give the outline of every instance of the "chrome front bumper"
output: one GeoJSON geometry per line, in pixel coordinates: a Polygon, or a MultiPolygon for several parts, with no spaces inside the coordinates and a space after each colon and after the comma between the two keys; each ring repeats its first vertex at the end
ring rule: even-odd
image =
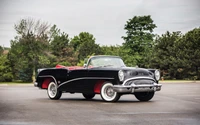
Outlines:
{"type": "Polygon", "coordinates": [[[120,93],[128,93],[143,92],[151,92],[160,91],[162,86],[162,84],[153,83],[152,85],[137,85],[133,84],[129,86],[119,85],[114,85],[113,88],[114,91],[120,93]]]}
{"type": "Polygon", "coordinates": [[[114,85],[113,88],[114,91],[120,93],[128,93],[143,92],[151,92],[160,91],[162,86],[162,84],[160,84],[156,83],[155,79],[154,79],[150,77],[132,77],[134,78],[130,78],[124,81],[122,85],[114,85]],[[141,84],[138,84],[138,82],[141,82],[141,84]],[[128,83],[131,82],[131,84],[128,83]]]}

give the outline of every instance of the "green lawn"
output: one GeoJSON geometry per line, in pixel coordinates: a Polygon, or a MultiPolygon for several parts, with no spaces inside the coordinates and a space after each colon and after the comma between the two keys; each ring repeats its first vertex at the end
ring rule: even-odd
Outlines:
{"type": "Polygon", "coordinates": [[[19,82],[0,82],[0,84],[34,84],[31,82],[32,83],[19,82]]]}

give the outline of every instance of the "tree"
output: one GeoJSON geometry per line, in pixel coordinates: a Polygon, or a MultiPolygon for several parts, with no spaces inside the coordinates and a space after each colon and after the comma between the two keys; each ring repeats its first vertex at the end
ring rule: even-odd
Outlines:
{"type": "Polygon", "coordinates": [[[127,55],[128,52],[126,48],[125,50],[123,46],[115,45],[117,46],[102,46],[101,48],[103,52],[104,55],[112,55],[119,56],[123,59],[124,63],[128,66],[134,66],[132,67],[136,66],[136,64],[135,57],[133,56],[127,55]]]}
{"type": "Polygon", "coordinates": [[[106,46],[101,46],[102,51],[104,55],[113,55],[120,56],[120,54],[121,46],[117,45],[113,45],[109,46],[105,45],[106,46]]]}
{"type": "Polygon", "coordinates": [[[179,41],[177,47],[176,46],[178,53],[179,51],[178,56],[181,61],[182,59],[182,64],[181,62],[183,72],[187,72],[186,76],[190,78],[188,79],[200,79],[200,48],[200,28],[196,28],[186,33],[183,37],[181,41],[179,41]]]}
{"type": "Polygon", "coordinates": [[[74,36],[74,37],[71,41],[70,43],[73,47],[78,53],[79,54],[78,56],[79,62],[80,60],[84,60],[84,57],[85,59],[88,55],[97,54],[95,55],[102,54],[102,52],[101,47],[97,44],[95,43],[95,39],[92,34],[91,34],[87,32],[81,32],[78,36],[74,36]]]}
{"type": "Polygon", "coordinates": [[[150,63],[151,67],[160,69],[162,72],[165,79],[200,79],[200,75],[199,71],[200,67],[200,49],[199,51],[200,45],[200,36],[199,38],[200,32],[200,28],[195,28],[184,35],[179,32],[167,32],[161,36],[158,36],[155,41],[155,44],[152,57],[150,60],[151,64],[150,63]]]}
{"type": "Polygon", "coordinates": [[[32,75],[32,79],[34,82],[35,78],[35,73],[36,69],[39,64],[39,63],[44,62],[39,60],[42,59],[41,56],[45,57],[47,54],[49,42],[49,27],[48,23],[44,22],[39,21],[41,20],[36,21],[32,19],[23,19],[17,24],[15,24],[15,29],[18,35],[15,39],[11,41],[11,48],[9,58],[11,61],[13,66],[15,67],[19,67],[19,65],[24,64],[24,66],[20,69],[16,69],[14,70],[19,72],[22,71],[26,71],[32,67],[32,73],[29,74],[32,75]],[[23,69],[26,68],[28,69],[23,69]]]}
{"type": "Polygon", "coordinates": [[[0,55],[2,55],[4,50],[2,46],[0,46],[0,55]]]}
{"type": "Polygon", "coordinates": [[[151,62],[150,64],[152,68],[156,68],[160,69],[165,79],[190,79],[194,80],[196,79],[200,79],[200,75],[199,71],[200,67],[200,49],[199,51],[200,45],[200,28],[195,28],[184,35],[179,32],[173,32],[171,33],[167,31],[166,33],[161,36],[158,36],[155,41],[155,45],[152,54],[150,61],[151,62]]]}
{"type": "Polygon", "coordinates": [[[56,58],[56,61],[53,63],[59,64],[57,63],[68,66],[69,65],[76,65],[78,61],[78,56],[77,52],[75,52],[73,47],[74,46],[70,45],[70,41],[68,36],[69,35],[63,32],[61,34],[60,29],[58,29],[55,25],[51,28],[51,32],[53,32],[54,36],[53,34],[52,40],[50,44],[50,46],[52,53],[56,58]]]}
{"type": "Polygon", "coordinates": [[[0,57],[0,82],[8,82],[12,81],[13,77],[11,68],[9,60],[7,59],[7,55],[5,55],[1,54],[0,57]]]}
{"type": "Polygon", "coordinates": [[[125,25],[124,29],[126,30],[126,36],[122,36],[122,37],[125,41],[123,44],[123,48],[125,51],[123,52],[127,53],[124,55],[128,55],[128,58],[130,57],[134,57],[132,59],[125,59],[129,62],[127,62],[130,66],[131,64],[133,65],[145,66],[145,61],[149,61],[145,59],[149,52],[150,52],[153,42],[154,34],[152,33],[154,28],[156,28],[156,26],[151,18],[151,16],[147,15],[149,16],[135,16],[131,19],[129,19],[125,25]],[[131,63],[135,62],[135,64],[133,64],[131,63]]]}
{"type": "Polygon", "coordinates": [[[178,69],[181,68],[182,68],[182,61],[180,57],[177,55],[182,51],[176,49],[178,44],[178,42],[180,42],[182,38],[182,36],[181,32],[174,32],[170,33],[168,30],[166,33],[161,36],[157,36],[155,40],[155,46],[154,46],[150,60],[150,67],[160,69],[162,73],[166,79],[171,79],[176,78],[181,79],[181,74],[180,74],[178,69]]]}
{"type": "MultiPolygon", "coordinates": [[[[72,45],[75,51],[79,51],[76,49],[78,49],[82,42],[83,43],[84,42],[82,38],[84,36],[82,35],[78,35],[80,36],[75,36],[71,39],[70,44],[71,45],[72,45]]],[[[82,32],[81,34],[83,34],[82,32]]]]}

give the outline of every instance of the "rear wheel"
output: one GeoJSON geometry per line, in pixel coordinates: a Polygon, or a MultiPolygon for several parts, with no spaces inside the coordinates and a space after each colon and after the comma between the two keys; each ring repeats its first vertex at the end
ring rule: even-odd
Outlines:
{"type": "Polygon", "coordinates": [[[135,97],[140,101],[148,101],[152,99],[154,95],[155,92],[137,92],[139,93],[135,93],[135,97]]]}
{"type": "Polygon", "coordinates": [[[62,94],[61,90],[60,92],[59,90],[58,92],[57,85],[55,82],[51,81],[48,86],[47,93],[50,99],[55,100],[61,99],[60,98],[62,94]]]}
{"type": "Polygon", "coordinates": [[[89,99],[88,100],[93,98],[95,95],[96,94],[89,94],[83,93],[83,97],[84,95],[85,99],[89,99]]]}
{"type": "Polygon", "coordinates": [[[105,82],[102,86],[101,88],[101,92],[100,95],[101,93],[101,97],[104,101],[111,102],[115,102],[119,100],[120,96],[121,95],[113,90],[113,84],[109,82],[105,82]]]}

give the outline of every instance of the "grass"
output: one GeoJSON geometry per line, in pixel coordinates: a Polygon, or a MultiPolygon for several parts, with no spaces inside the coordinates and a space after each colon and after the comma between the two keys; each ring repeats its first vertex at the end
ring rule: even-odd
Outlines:
{"type": "Polygon", "coordinates": [[[0,84],[34,84],[31,82],[27,83],[29,82],[0,82],[0,84]]]}

